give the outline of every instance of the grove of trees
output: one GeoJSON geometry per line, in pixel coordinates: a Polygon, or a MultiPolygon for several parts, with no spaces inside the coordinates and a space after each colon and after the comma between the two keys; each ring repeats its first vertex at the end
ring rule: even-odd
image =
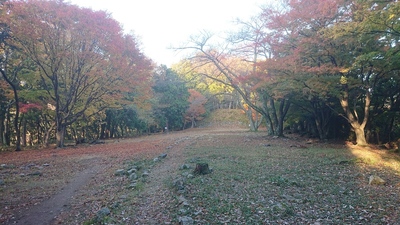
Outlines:
{"type": "Polygon", "coordinates": [[[396,141],[400,136],[400,2],[393,0],[376,1],[368,0],[283,0],[266,2],[260,14],[254,16],[248,21],[237,20],[237,30],[230,33],[221,40],[219,35],[203,32],[178,49],[191,53],[189,57],[170,68],[155,65],[142,51],[135,36],[124,31],[121,25],[106,12],[79,7],[62,0],[0,0],[0,143],[4,146],[15,146],[16,150],[28,145],[47,145],[54,142],[57,147],[63,147],[65,140],[73,140],[77,143],[92,140],[133,136],[151,132],[160,132],[165,129],[178,130],[195,126],[208,112],[218,108],[243,109],[248,117],[251,130],[256,131],[264,125],[269,135],[283,136],[285,131],[296,132],[325,140],[331,138],[352,140],[359,145],[396,141]]]}
{"type": "MultiPolygon", "coordinates": [[[[189,62],[181,63],[180,70],[189,73],[192,80],[210,79],[230,89],[231,93],[239,94],[245,104],[254,112],[248,114],[254,119],[255,113],[260,115],[265,121],[268,132],[272,135],[282,136],[285,129],[302,132],[321,139],[334,138],[348,138],[360,145],[365,145],[369,142],[379,143],[395,141],[400,137],[400,64],[400,5],[399,1],[345,0],[281,0],[264,6],[261,13],[255,16],[249,21],[238,21],[239,31],[231,34],[221,43],[214,40],[216,36],[205,32],[178,49],[192,52],[189,62]]],[[[257,127],[249,121],[253,130],[257,127]]]]}

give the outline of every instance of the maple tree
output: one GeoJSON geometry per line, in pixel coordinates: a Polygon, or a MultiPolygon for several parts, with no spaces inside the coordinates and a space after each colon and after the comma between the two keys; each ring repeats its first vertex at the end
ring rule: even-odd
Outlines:
{"type": "Polygon", "coordinates": [[[204,106],[207,101],[207,99],[199,92],[193,89],[189,89],[188,92],[189,90],[190,95],[188,100],[190,104],[185,114],[185,119],[191,123],[191,128],[194,128],[196,125],[196,121],[199,121],[203,119],[203,115],[207,112],[204,106]]]}
{"type": "Polygon", "coordinates": [[[151,67],[150,62],[140,53],[131,36],[124,36],[120,24],[104,11],[94,11],[69,4],[63,1],[10,1],[8,23],[12,32],[14,43],[20,47],[38,66],[40,74],[41,84],[51,98],[50,104],[55,105],[55,117],[57,146],[63,147],[66,128],[91,110],[91,114],[86,116],[94,115],[108,107],[116,99],[121,98],[121,93],[128,84],[133,84],[134,80],[147,75],[151,67]]]}
{"type": "MultiPolygon", "coordinates": [[[[243,45],[227,44],[231,48],[221,45],[219,49],[211,43],[213,35],[205,33],[196,40],[192,40],[190,44],[181,48],[182,49],[195,51],[191,59],[193,67],[199,76],[205,76],[234,90],[239,94],[247,105],[266,118],[268,130],[269,134],[274,135],[283,136],[283,124],[289,108],[290,103],[285,96],[280,95],[275,96],[272,92],[268,93],[266,88],[260,86],[260,78],[265,79],[261,76],[255,76],[254,71],[258,74],[263,69],[254,63],[254,55],[249,59],[248,54],[233,54],[234,49],[238,49],[243,48],[243,45]]],[[[248,119],[253,119],[251,111],[248,119]]]]}

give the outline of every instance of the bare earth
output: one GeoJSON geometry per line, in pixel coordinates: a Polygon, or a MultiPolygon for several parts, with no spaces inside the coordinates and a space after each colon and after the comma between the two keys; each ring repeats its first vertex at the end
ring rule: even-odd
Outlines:
{"type": "Polygon", "coordinates": [[[137,158],[146,158],[151,159],[166,152],[168,156],[165,163],[160,163],[158,167],[151,172],[145,190],[141,195],[141,201],[136,205],[138,214],[131,222],[151,224],[156,224],[156,221],[167,221],[172,219],[161,213],[160,208],[167,206],[168,202],[163,202],[169,194],[170,190],[163,188],[162,182],[165,177],[175,173],[182,161],[182,149],[197,137],[209,134],[213,132],[230,132],[230,129],[215,131],[205,129],[155,135],[137,138],[114,141],[100,145],[71,147],[62,149],[29,150],[17,153],[11,152],[1,154],[1,163],[4,167],[0,170],[2,179],[6,180],[6,184],[2,187],[0,209],[0,224],[57,224],[82,223],[81,219],[92,215],[102,207],[102,201],[107,200],[104,194],[112,193],[107,197],[114,198],[118,188],[114,185],[108,190],[100,190],[99,184],[106,186],[114,176],[114,171],[122,167],[125,161],[137,158]],[[36,171],[40,171],[41,175],[34,175],[36,171]],[[70,220],[76,218],[75,222],[70,220]]]}
{"type": "MultiPolygon", "coordinates": [[[[97,223],[93,220],[100,209],[115,207],[119,209],[118,215],[113,215],[113,220],[108,224],[174,224],[178,219],[168,212],[176,211],[182,203],[178,198],[175,190],[166,184],[166,180],[172,181],[179,172],[178,168],[185,162],[184,150],[198,143],[216,146],[219,141],[226,141],[238,145],[245,145],[265,146],[264,133],[250,133],[243,129],[225,128],[219,129],[194,129],[181,132],[174,132],[129,139],[107,141],[107,144],[85,145],[60,149],[28,150],[20,152],[10,152],[0,153],[0,204],[0,224],[30,224],[35,225],[46,224],[82,224],[91,221],[85,224],[97,223]],[[126,169],[130,161],[151,160],[165,152],[168,156],[160,162],[148,168],[149,175],[146,179],[144,187],[137,192],[127,190],[128,178],[124,176],[116,176],[115,172],[119,169],[126,169]],[[218,138],[224,135],[232,135],[228,138],[218,138]]],[[[306,141],[292,138],[282,140],[270,138],[267,143],[287,149],[293,146],[300,150],[306,141]]],[[[400,177],[391,175],[393,185],[398,183],[400,177]]],[[[334,147],[345,149],[343,143],[337,143],[334,147]]],[[[395,187],[383,187],[394,191],[399,188],[395,187]]],[[[361,177],[361,183],[365,181],[365,177],[361,177]]],[[[398,202],[399,198],[395,197],[394,202],[398,202]]]]}

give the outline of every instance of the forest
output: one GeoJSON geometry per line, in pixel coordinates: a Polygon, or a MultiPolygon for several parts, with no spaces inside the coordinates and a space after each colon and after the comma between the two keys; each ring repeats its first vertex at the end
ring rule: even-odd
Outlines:
{"type": "Polygon", "coordinates": [[[62,147],[71,142],[76,144],[104,139],[129,137],[172,130],[179,130],[196,127],[211,111],[219,109],[240,109],[248,116],[249,130],[265,132],[272,136],[284,136],[286,131],[324,140],[349,140],[359,145],[396,143],[400,138],[400,2],[396,0],[280,0],[263,6],[262,12],[247,21],[236,20],[236,29],[222,37],[203,31],[175,49],[187,52],[189,56],[173,66],[156,65],[142,50],[135,34],[125,32],[120,24],[109,13],[80,7],[63,0],[0,0],[0,145],[5,149],[21,150],[26,146],[50,146],[62,147]]]}

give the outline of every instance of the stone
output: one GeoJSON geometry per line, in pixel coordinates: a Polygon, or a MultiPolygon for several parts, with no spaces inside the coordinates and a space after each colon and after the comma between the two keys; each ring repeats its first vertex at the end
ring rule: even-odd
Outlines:
{"type": "Polygon", "coordinates": [[[35,171],[35,172],[28,174],[28,176],[42,176],[42,173],[39,171],[35,171]]]}
{"type": "Polygon", "coordinates": [[[382,185],[386,183],[385,180],[384,180],[378,176],[374,175],[371,175],[369,178],[369,185],[382,185]]]}
{"type": "Polygon", "coordinates": [[[191,166],[187,164],[182,164],[184,165],[181,165],[179,169],[181,170],[190,169],[191,167],[191,166]]]}
{"type": "Polygon", "coordinates": [[[144,171],[142,175],[142,177],[148,177],[150,175],[149,171],[144,171]]]}
{"type": "Polygon", "coordinates": [[[167,157],[167,154],[165,153],[162,154],[158,157],[162,159],[167,157]]]}
{"type": "Polygon", "coordinates": [[[181,204],[184,206],[190,206],[190,205],[186,199],[181,195],[180,195],[178,199],[180,205],[181,204]]]}
{"type": "Polygon", "coordinates": [[[105,207],[101,209],[96,213],[98,219],[101,220],[105,217],[109,215],[110,213],[111,215],[111,212],[109,208],[105,207]]]}
{"type": "Polygon", "coordinates": [[[181,191],[185,189],[185,183],[183,179],[181,178],[177,178],[179,179],[174,180],[173,184],[177,191],[181,191]]]}
{"type": "Polygon", "coordinates": [[[136,173],[133,173],[129,175],[129,179],[132,181],[139,179],[138,178],[138,177],[136,173]]]}
{"type": "Polygon", "coordinates": [[[115,175],[117,176],[121,176],[125,175],[125,170],[123,169],[118,169],[117,171],[116,169],[115,175]]]}
{"type": "Polygon", "coordinates": [[[137,170],[135,169],[131,169],[127,171],[128,174],[132,174],[137,172],[137,170]]]}
{"type": "Polygon", "coordinates": [[[187,212],[187,210],[185,209],[180,209],[179,212],[181,214],[186,214],[187,212]]]}
{"type": "Polygon", "coordinates": [[[5,181],[1,179],[0,180],[0,186],[5,185],[5,181]]]}
{"type": "Polygon", "coordinates": [[[50,166],[50,164],[46,163],[41,166],[46,167],[50,166]]]}
{"type": "Polygon", "coordinates": [[[182,216],[184,217],[180,217],[178,218],[179,224],[180,225],[190,225],[194,224],[194,221],[191,217],[187,216],[182,216]]]}
{"type": "Polygon", "coordinates": [[[157,157],[153,159],[153,162],[158,162],[160,159],[157,157]]]}

